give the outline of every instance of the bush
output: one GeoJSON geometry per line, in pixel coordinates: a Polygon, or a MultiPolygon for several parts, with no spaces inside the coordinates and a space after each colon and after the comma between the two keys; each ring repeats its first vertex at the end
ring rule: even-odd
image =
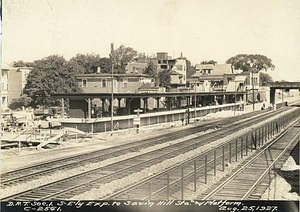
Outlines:
{"type": "Polygon", "coordinates": [[[28,107],[32,101],[33,100],[29,97],[26,96],[18,98],[12,100],[12,101],[9,106],[10,109],[13,110],[21,109],[24,105],[24,107],[28,107]]]}

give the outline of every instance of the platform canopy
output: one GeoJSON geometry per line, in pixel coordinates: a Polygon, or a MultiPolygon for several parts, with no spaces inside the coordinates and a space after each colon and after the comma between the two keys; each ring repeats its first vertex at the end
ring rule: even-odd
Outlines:
{"type": "MultiPolygon", "coordinates": [[[[179,97],[194,96],[195,92],[159,92],[161,93],[156,92],[154,93],[114,93],[114,98],[145,98],[172,97],[179,97]]],[[[67,98],[73,100],[77,100],[91,98],[104,98],[108,99],[111,98],[111,93],[75,93],[69,94],[65,93],[61,94],[57,93],[55,94],[51,94],[52,99],[53,98],[67,98]]],[[[234,95],[238,93],[233,92],[196,92],[196,96],[208,96],[229,95],[234,95]]],[[[239,90],[238,94],[246,94],[246,92],[240,91],[239,90]]]]}

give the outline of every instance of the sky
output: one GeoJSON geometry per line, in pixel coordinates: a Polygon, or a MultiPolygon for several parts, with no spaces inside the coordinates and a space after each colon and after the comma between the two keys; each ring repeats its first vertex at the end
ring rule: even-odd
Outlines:
{"type": "Polygon", "coordinates": [[[101,57],[109,57],[111,42],[116,48],[121,45],[132,47],[140,53],[154,54],[158,52],[168,52],[169,56],[179,57],[181,53],[194,65],[204,60],[216,60],[221,65],[229,58],[238,54],[259,54],[264,55],[271,59],[276,67],[274,71],[267,72],[276,80],[300,81],[300,0],[294,0],[159,0],[53,0],[5,0],[3,4],[2,43],[2,66],[6,65],[18,60],[29,61],[37,60],[53,54],[63,55],[67,60],[79,53],[83,54],[90,53],[100,54],[101,57]]]}

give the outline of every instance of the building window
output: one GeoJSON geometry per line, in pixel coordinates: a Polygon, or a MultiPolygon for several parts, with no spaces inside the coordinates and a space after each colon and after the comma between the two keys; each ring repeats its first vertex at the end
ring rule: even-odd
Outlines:
{"type": "Polygon", "coordinates": [[[126,88],[128,87],[128,81],[129,80],[125,79],[123,81],[123,87],[126,88]]]}
{"type": "Polygon", "coordinates": [[[82,87],[87,87],[87,80],[82,80],[82,87]]]}
{"type": "Polygon", "coordinates": [[[104,78],[102,81],[102,87],[106,87],[107,85],[106,81],[107,82],[106,78],[105,80],[104,78]]]}
{"type": "Polygon", "coordinates": [[[212,73],[211,72],[211,70],[208,70],[208,74],[212,73]]]}

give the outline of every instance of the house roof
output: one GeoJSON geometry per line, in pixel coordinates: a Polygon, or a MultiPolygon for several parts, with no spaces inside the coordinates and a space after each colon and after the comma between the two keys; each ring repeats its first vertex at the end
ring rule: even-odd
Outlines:
{"type": "Polygon", "coordinates": [[[149,64],[145,63],[129,63],[126,68],[126,73],[129,74],[135,72],[140,73],[138,74],[142,74],[144,70],[147,66],[149,64]]]}
{"type": "Polygon", "coordinates": [[[234,81],[239,82],[244,82],[246,78],[246,76],[244,75],[239,75],[238,77],[237,75],[234,81]]]}
{"type": "Polygon", "coordinates": [[[202,73],[198,72],[197,72],[191,76],[192,78],[197,77],[199,77],[203,75],[202,73]]]}
{"type": "Polygon", "coordinates": [[[203,75],[199,77],[199,80],[222,80],[223,82],[223,75],[203,75]]]}
{"type": "Polygon", "coordinates": [[[168,73],[171,75],[184,75],[182,74],[177,72],[173,70],[172,70],[168,73]]]}
{"type": "Polygon", "coordinates": [[[204,75],[207,76],[221,75],[223,76],[225,74],[230,74],[232,73],[231,64],[214,64],[216,65],[210,64],[197,64],[196,67],[196,73],[191,77],[203,77],[204,75]],[[200,72],[203,70],[211,70],[211,72],[210,74],[206,74],[200,72]]]}
{"type": "Polygon", "coordinates": [[[213,68],[212,74],[216,75],[221,74],[219,75],[228,74],[232,73],[231,64],[216,64],[214,70],[213,68]]]}
{"type": "MultiPolygon", "coordinates": [[[[94,77],[92,78],[97,77],[103,77],[110,78],[111,76],[111,74],[105,74],[100,73],[96,74],[84,74],[74,76],[76,77],[94,77]]],[[[114,77],[149,77],[149,75],[145,74],[114,74],[114,77]]]]}
{"type": "Polygon", "coordinates": [[[215,66],[212,64],[196,64],[195,70],[196,69],[197,70],[210,69],[214,69],[215,66]]]}

